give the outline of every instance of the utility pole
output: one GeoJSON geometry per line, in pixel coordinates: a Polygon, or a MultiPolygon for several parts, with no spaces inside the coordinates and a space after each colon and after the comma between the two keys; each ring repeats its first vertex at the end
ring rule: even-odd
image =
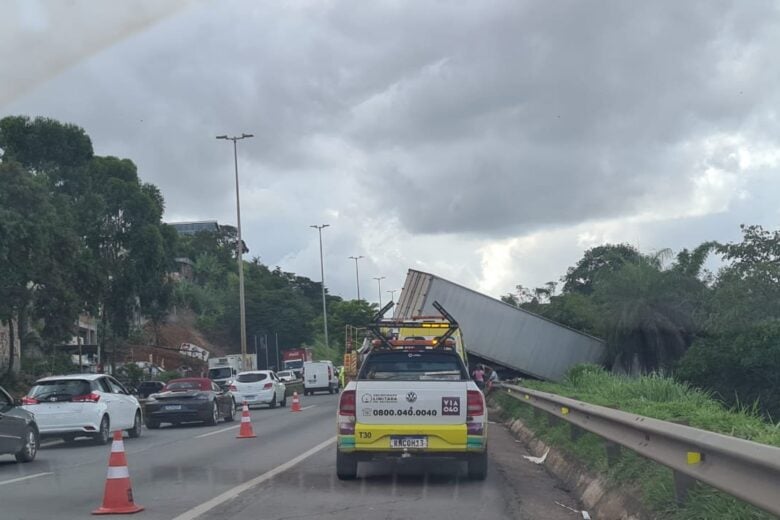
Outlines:
{"type": "Polygon", "coordinates": [[[381,276],[383,277],[374,277],[378,284],[378,295],[379,297],[378,300],[380,310],[382,308],[381,287],[381,280],[385,279],[387,277],[381,276]]]}
{"type": "Polygon", "coordinates": [[[239,182],[237,156],[237,140],[255,137],[251,134],[242,133],[242,136],[233,136],[221,135],[215,138],[220,139],[233,141],[236,193],[237,225],[237,243],[236,247],[239,277],[240,322],[241,353],[243,366],[247,367],[247,347],[245,307],[244,279],[243,272],[243,249],[240,210],[239,182]]]}
{"type": "Polygon", "coordinates": [[[364,258],[364,256],[360,255],[362,256],[350,256],[349,258],[354,260],[355,262],[356,276],[357,296],[357,300],[360,301],[360,294],[359,279],[359,275],[358,260],[364,258]]]}
{"type": "Polygon", "coordinates": [[[324,269],[322,238],[322,229],[329,227],[329,224],[324,224],[320,225],[311,225],[310,227],[318,230],[321,267],[321,278],[322,300],[323,311],[324,333],[325,342],[326,346],[329,346],[327,318],[327,312],[325,288],[324,269]]]}
{"type": "Polygon", "coordinates": [[[385,292],[387,292],[391,294],[391,301],[395,302],[394,301],[394,293],[398,291],[399,290],[389,290],[385,292]]]}

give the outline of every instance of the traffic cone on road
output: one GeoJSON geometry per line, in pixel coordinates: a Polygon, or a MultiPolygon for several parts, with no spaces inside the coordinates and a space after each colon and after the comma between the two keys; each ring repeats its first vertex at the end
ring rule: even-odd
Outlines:
{"type": "Polygon", "coordinates": [[[297,391],[293,393],[291,411],[294,412],[300,412],[301,410],[301,406],[299,397],[297,391]]]}
{"type": "Polygon", "coordinates": [[[108,471],[102,506],[91,513],[96,515],[111,514],[132,514],[143,510],[144,508],[135,504],[133,499],[133,495],[124,448],[121,431],[115,431],[109,461],[108,471]]]}
{"type": "Polygon", "coordinates": [[[245,400],[243,404],[241,422],[239,434],[236,438],[255,438],[256,436],[253,431],[249,409],[248,405],[245,400]]]}

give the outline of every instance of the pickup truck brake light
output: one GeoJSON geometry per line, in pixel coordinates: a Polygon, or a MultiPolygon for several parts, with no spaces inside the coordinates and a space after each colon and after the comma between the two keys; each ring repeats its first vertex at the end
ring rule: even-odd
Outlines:
{"type": "Polygon", "coordinates": [[[354,435],[355,430],[356,412],[356,395],[354,390],[345,390],[341,395],[339,400],[338,419],[338,433],[346,435],[354,435]]]}
{"type": "Polygon", "coordinates": [[[467,395],[467,432],[471,435],[482,435],[484,432],[484,402],[482,392],[475,390],[468,390],[467,395]]]}

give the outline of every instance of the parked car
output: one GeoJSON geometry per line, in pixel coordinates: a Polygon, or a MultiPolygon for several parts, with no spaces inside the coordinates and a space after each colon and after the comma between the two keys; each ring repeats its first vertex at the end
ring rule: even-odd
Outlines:
{"type": "Polygon", "coordinates": [[[311,395],[317,391],[326,391],[332,394],[338,391],[339,386],[338,379],[334,365],[331,361],[313,361],[309,362],[304,362],[303,368],[304,382],[304,394],[311,395]]]}
{"type": "Polygon", "coordinates": [[[30,462],[34,460],[39,448],[39,432],[34,415],[20,406],[20,402],[16,400],[0,386],[0,454],[12,454],[18,462],[30,462]]]}
{"type": "Polygon", "coordinates": [[[281,382],[291,382],[299,379],[295,372],[292,370],[286,370],[275,373],[281,382]]]}
{"type": "Polygon", "coordinates": [[[79,437],[85,436],[93,438],[97,444],[107,444],[111,439],[111,432],[117,430],[126,430],[131,438],[138,438],[141,434],[143,421],[140,402],[113,377],[102,374],[77,374],[48,377],[38,380],[22,400],[23,408],[34,414],[41,436],[54,436],[63,438],[68,443],[79,437]]]}
{"type": "Polygon", "coordinates": [[[145,381],[138,384],[136,388],[136,393],[139,399],[144,399],[148,398],[152,394],[157,393],[161,391],[166,384],[160,381],[145,381]]]}
{"type": "Polygon", "coordinates": [[[210,379],[204,378],[183,378],[169,381],[161,392],[151,395],[146,403],[146,424],[148,428],[155,429],[159,428],[162,423],[178,424],[188,422],[203,422],[210,425],[215,425],[221,419],[230,422],[234,420],[235,408],[235,402],[231,392],[222,389],[210,379]]]}
{"type": "Polygon", "coordinates": [[[257,371],[248,371],[239,373],[236,378],[230,385],[230,390],[239,404],[245,402],[250,406],[266,404],[271,408],[275,408],[279,405],[286,406],[286,387],[273,371],[265,370],[259,370],[257,371]]]}

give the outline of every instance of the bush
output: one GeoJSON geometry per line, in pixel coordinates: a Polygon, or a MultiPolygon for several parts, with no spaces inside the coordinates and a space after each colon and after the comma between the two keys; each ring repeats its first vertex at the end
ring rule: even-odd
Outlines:
{"type": "Polygon", "coordinates": [[[765,322],[740,330],[698,340],[680,361],[676,373],[677,378],[695,386],[711,390],[715,396],[731,406],[761,410],[764,415],[776,421],[780,420],[780,322],[765,322]]]}

